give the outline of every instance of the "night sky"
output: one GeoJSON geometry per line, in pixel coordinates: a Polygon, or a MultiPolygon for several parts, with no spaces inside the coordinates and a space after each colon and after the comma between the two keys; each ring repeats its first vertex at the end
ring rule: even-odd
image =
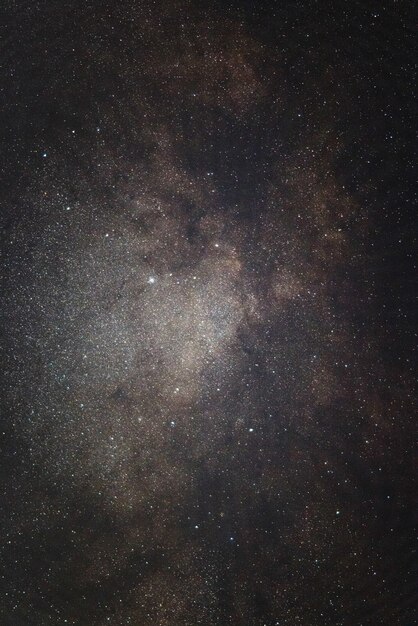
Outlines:
{"type": "Polygon", "coordinates": [[[2,402],[0,436],[0,626],[415,626],[418,612],[416,423],[415,214],[414,2],[401,1],[281,1],[2,0],[0,12],[0,187],[2,256],[2,402]]]}

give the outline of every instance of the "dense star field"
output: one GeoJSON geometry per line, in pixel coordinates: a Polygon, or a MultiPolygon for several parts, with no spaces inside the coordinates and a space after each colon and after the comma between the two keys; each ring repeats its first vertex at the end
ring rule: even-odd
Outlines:
{"type": "Polygon", "coordinates": [[[0,555],[0,626],[414,626],[417,622],[416,481],[416,358],[414,220],[414,6],[413,2],[228,1],[4,0],[1,7],[0,132],[2,267],[2,365],[0,555]]]}

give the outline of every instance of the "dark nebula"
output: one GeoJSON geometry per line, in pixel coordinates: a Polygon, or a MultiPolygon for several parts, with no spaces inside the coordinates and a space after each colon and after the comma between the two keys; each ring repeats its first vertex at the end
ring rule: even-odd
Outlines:
{"type": "Polygon", "coordinates": [[[415,291],[414,120],[414,2],[275,1],[4,0],[1,9],[1,109],[2,357],[0,626],[413,626],[417,623],[416,495],[415,291]]]}

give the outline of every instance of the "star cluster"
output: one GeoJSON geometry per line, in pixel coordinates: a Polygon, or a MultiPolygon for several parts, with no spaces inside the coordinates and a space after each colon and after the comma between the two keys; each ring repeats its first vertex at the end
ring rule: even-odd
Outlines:
{"type": "Polygon", "coordinates": [[[413,626],[417,599],[414,587],[414,347],[416,340],[411,304],[413,171],[412,108],[408,82],[412,69],[412,12],[407,2],[362,3],[242,2],[88,2],[47,0],[2,8],[11,31],[0,80],[6,103],[2,116],[2,239],[4,251],[2,473],[0,622],[6,626],[48,625],[113,626],[413,626]]]}

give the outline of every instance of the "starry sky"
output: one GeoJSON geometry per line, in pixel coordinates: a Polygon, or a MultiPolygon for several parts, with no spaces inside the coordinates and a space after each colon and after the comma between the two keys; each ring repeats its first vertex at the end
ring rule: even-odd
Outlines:
{"type": "Polygon", "coordinates": [[[414,4],[407,1],[281,1],[6,0],[1,4],[0,137],[2,272],[2,362],[0,450],[0,624],[8,626],[413,626],[418,618],[416,535],[416,372],[414,160],[414,4]]]}

